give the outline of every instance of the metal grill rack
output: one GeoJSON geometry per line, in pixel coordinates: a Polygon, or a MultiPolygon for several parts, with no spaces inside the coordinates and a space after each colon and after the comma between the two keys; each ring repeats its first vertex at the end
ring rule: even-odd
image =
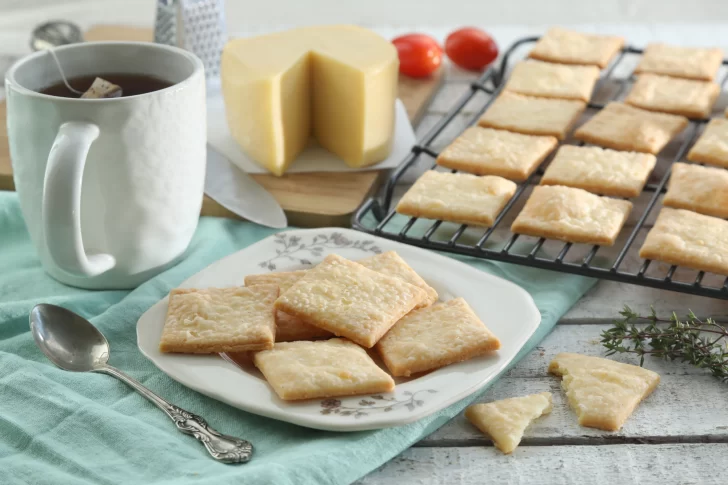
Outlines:
{"type": "MultiPolygon", "coordinates": [[[[490,69],[469,86],[468,90],[449,111],[412,149],[409,155],[391,174],[379,194],[365,201],[353,216],[352,225],[355,229],[389,239],[424,248],[627,283],[728,300],[728,278],[691,270],[635,258],[635,268],[628,268],[625,260],[632,249],[634,255],[639,249],[635,243],[658,202],[670,176],[672,163],[682,160],[708,119],[691,120],[673,157],[667,160],[658,159],[658,164],[667,163],[664,174],[657,182],[646,184],[642,196],[646,197],[646,203],[634,226],[623,228],[623,232],[630,231],[625,240],[616,243],[616,254],[603,258],[603,247],[559,242],[557,248],[547,251],[543,246],[556,241],[521,236],[508,231],[503,222],[508,214],[519,212],[514,207],[525,198],[524,193],[539,181],[545,163],[524,182],[519,185],[514,195],[495,220],[491,228],[478,228],[461,225],[445,238],[434,237],[443,226],[443,221],[433,221],[416,236],[411,229],[418,219],[399,216],[395,219],[408,219],[404,224],[394,223],[395,213],[392,204],[395,188],[400,179],[421,164],[421,160],[431,158],[430,170],[436,168],[437,150],[433,147],[434,142],[455,119],[463,116],[464,108],[479,97],[485,95],[487,99],[468,120],[467,126],[474,125],[503,88],[503,82],[517,50],[522,46],[536,42],[540,37],[528,37],[515,42],[505,53],[499,66],[490,69]],[[494,232],[506,230],[506,237],[500,242],[493,242],[494,232]],[[568,260],[567,254],[586,252],[573,260],[568,260]],[[373,215],[376,226],[364,224],[365,219],[371,220],[373,215]],[[582,245],[583,252],[573,250],[582,245]],[[474,230],[480,231],[473,237],[474,230]],[[467,229],[469,237],[464,238],[467,229]]],[[[626,46],[603,72],[595,87],[594,93],[599,93],[606,83],[616,83],[615,90],[607,101],[618,99],[633,80],[631,75],[619,79],[612,76],[627,56],[642,55],[642,49],[626,46]]],[[[586,110],[601,110],[606,103],[589,102],[586,110]]],[[[722,90],[728,77],[725,73],[719,81],[722,90]]],[[[723,60],[723,66],[728,66],[728,60],[723,60]]],[[[636,203],[633,212],[639,210],[636,203]]]]}

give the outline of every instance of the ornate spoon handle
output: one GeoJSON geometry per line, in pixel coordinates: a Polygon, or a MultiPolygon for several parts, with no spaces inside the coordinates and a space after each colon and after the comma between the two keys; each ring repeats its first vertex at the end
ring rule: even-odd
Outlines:
{"type": "Polygon", "coordinates": [[[174,405],[157,395],[137,381],[114,367],[106,365],[95,369],[95,371],[114,376],[127,384],[159,407],[172,419],[179,430],[184,433],[193,436],[203,444],[213,458],[224,463],[245,463],[251,459],[253,448],[251,442],[222,434],[211,428],[203,418],[180,408],[174,405]]]}

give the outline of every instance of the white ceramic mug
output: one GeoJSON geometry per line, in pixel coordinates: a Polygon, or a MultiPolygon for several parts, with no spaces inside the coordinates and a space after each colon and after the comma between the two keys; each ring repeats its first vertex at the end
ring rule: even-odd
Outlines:
{"type": "Polygon", "coordinates": [[[6,73],[8,135],[15,183],[26,224],[44,267],[51,276],[69,285],[95,289],[132,288],[177,262],[187,249],[197,225],[203,197],[206,156],[205,76],[202,63],[196,56],[179,48],[143,42],[90,42],[59,47],[55,52],[67,78],[113,73],[139,74],[157,77],[172,83],[171,87],[140,95],[110,99],[74,99],[43,95],[39,91],[63,80],[49,52],[38,52],[19,61],[6,73]]]}

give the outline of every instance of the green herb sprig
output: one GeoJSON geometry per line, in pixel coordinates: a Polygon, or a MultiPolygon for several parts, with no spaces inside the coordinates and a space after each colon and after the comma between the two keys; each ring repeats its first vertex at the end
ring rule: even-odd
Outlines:
{"type": "Polygon", "coordinates": [[[728,329],[709,318],[702,321],[691,310],[684,320],[680,320],[674,311],[669,319],[659,318],[652,307],[650,316],[641,316],[626,306],[619,314],[624,318],[614,321],[614,326],[602,332],[600,341],[607,350],[607,355],[618,353],[633,353],[640,356],[640,365],[644,365],[644,355],[650,355],[668,360],[679,360],[697,367],[709,370],[713,376],[728,383],[728,329]]]}

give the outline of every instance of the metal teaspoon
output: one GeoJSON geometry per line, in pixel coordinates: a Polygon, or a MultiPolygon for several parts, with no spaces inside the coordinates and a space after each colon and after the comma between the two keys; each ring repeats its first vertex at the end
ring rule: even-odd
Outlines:
{"type": "Polygon", "coordinates": [[[233,437],[221,434],[210,427],[203,418],[182,409],[168,402],[135,380],[108,364],[110,350],[108,342],[101,332],[87,320],[71,311],[58,306],[47,304],[38,304],[30,312],[30,327],[36,344],[51,362],[62,369],[75,372],[98,372],[116,377],[137,391],[161,409],[170,417],[181,432],[191,435],[202,442],[212,457],[224,463],[243,463],[250,460],[253,448],[250,442],[233,437]]]}

